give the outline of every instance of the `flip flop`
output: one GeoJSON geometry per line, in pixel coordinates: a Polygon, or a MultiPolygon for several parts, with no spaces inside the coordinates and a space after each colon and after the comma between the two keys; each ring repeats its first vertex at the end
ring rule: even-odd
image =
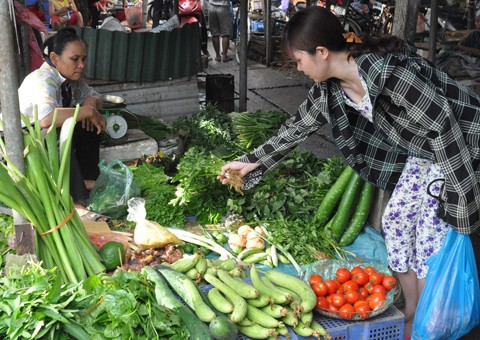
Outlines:
{"type": "Polygon", "coordinates": [[[223,60],[221,58],[217,58],[216,56],[215,61],[220,62],[223,60]]]}
{"type": "Polygon", "coordinates": [[[229,62],[233,60],[233,58],[226,56],[228,57],[222,58],[222,62],[229,62]]]}
{"type": "Polygon", "coordinates": [[[111,227],[112,225],[112,219],[104,215],[97,213],[93,211],[82,209],[77,209],[77,213],[78,213],[82,221],[87,222],[85,221],[98,222],[105,222],[111,227]]]}

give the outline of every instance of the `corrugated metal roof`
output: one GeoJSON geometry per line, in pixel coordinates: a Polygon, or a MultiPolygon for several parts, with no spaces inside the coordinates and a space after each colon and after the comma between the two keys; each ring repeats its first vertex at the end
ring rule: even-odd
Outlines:
{"type": "Polygon", "coordinates": [[[87,68],[85,76],[90,79],[129,81],[150,81],[176,79],[186,76],[192,76],[204,70],[201,61],[201,51],[200,30],[197,22],[171,31],[162,31],[158,33],[146,32],[137,32],[129,33],[88,28],[82,28],[78,34],[87,42],[87,68]]]}

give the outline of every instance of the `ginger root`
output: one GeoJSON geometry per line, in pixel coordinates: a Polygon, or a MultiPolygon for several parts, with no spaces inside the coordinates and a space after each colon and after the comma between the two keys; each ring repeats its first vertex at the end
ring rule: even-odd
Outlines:
{"type": "Polygon", "coordinates": [[[242,186],[243,188],[244,183],[243,178],[240,177],[239,172],[238,170],[232,169],[227,169],[224,176],[228,179],[228,183],[229,187],[234,189],[234,190],[242,195],[243,195],[242,186]]]}

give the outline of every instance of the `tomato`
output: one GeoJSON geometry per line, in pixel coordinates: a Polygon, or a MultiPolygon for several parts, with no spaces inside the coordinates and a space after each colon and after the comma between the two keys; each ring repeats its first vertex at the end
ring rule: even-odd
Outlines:
{"type": "Polygon", "coordinates": [[[309,278],[309,282],[310,286],[314,285],[314,284],[323,282],[323,278],[319,275],[318,274],[314,274],[309,278]]]}
{"type": "Polygon", "coordinates": [[[334,304],[329,304],[328,307],[328,312],[332,314],[337,315],[338,313],[339,308],[333,305],[334,304]]]}
{"type": "Polygon", "coordinates": [[[382,281],[385,275],[382,273],[376,272],[369,275],[369,282],[373,284],[371,285],[377,285],[382,284],[382,281]]]}
{"type": "Polygon", "coordinates": [[[331,295],[332,297],[332,305],[333,305],[338,308],[339,308],[345,304],[346,302],[346,300],[343,294],[338,294],[336,293],[331,295]]]}
{"type": "Polygon", "coordinates": [[[372,288],[372,294],[376,293],[380,293],[386,296],[387,295],[387,291],[384,286],[380,284],[378,285],[374,285],[372,288]]]}
{"type": "Polygon", "coordinates": [[[325,283],[324,282],[320,282],[312,285],[312,289],[314,292],[316,296],[321,297],[319,296],[323,297],[327,295],[328,293],[328,289],[325,283]]]}
{"type": "Polygon", "coordinates": [[[366,274],[370,274],[369,275],[376,272],[375,268],[374,268],[370,266],[366,266],[366,267],[362,269],[366,272],[368,273],[366,274]]]}
{"type": "Polygon", "coordinates": [[[380,293],[376,293],[369,295],[366,300],[368,303],[371,309],[374,310],[381,307],[385,301],[386,299],[385,295],[384,295],[380,293]]]}
{"type": "Polygon", "coordinates": [[[354,273],[356,274],[353,274],[352,279],[354,281],[360,286],[362,286],[369,282],[369,274],[362,269],[361,268],[354,273]]]}
{"type": "Polygon", "coordinates": [[[336,275],[337,281],[341,284],[351,279],[351,275],[350,271],[346,268],[338,268],[336,271],[336,275]]]}
{"type": "Polygon", "coordinates": [[[349,291],[358,291],[359,289],[359,285],[354,281],[350,280],[346,282],[342,285],[343,292],[345,293],[349,291]]]}
{"type": "Polygon", "coordinates": [[[344,319],[352,319],[355,314],[355,310],[353,306],[350,304],[348,303],[339,308],[339,316],[344,319]]]}
{"type": "Polygon", "coordinates": [[[331,294],[332,294],[336,293],[339,287],[339,285],[337,281],[333,280],[327,280],[323,283],[325,283],[328,289],[328,293],[331,294]]]}
{"type": "Polygon", "coordinates": [[[382,283],[383,287],[385,287],[385,289],[390,290],[396,287],[397,285],[397,281],[394,276],[387,275],[383,278],[382,283]]]}
{"type": "Polygon", "coordinates": [[[332,295],[334,294],[330,294],[326,296],[326,300],[330,305],[332,302],[332,295]]]}
{"type": "Polygon", "coordinates": [[[319,297],[317,297],[316,308],[323,310],[328,310],[328,306],[329,304],[326,299],[325,297],[321,296],[319,297]]]}
{"type": "Polygon", "coordinates": [[[345,295],[346,301],[351,304],[355,303],[356,302],[362,297],[360,293],[357,291],[352,290],[345,293],[345,295]]]}
{"type": "Polygon", "coordinates": [[[360,318],[366,318],[369,316],[371,309],[369,305],[366,301],[356,301],[358,302],[354,304],[354,308],[360,318]]]}
{"type": "Polygon", "coordinates": [[[356,267],[352,268],[350,272],[351,272],[352,276],[358,271],[360,270],[363,271],[363,269],[359,266],[354,266],[356,267]]]}
{"type": "Polygon", "coordinates": [[[365,286],[364,284],[364,288],[367,290],[368,294],[372,294],[373,290],[373,286],[375,286],[370,282],[368,282],[365,286]]]}
{"type": "Polygon", "coordinates": [[[359,290],[359,292],[363,298],[364,299],[366,299],[367,298],[369,294],[366,288],[364,287],[360,287],[359,290]]]}

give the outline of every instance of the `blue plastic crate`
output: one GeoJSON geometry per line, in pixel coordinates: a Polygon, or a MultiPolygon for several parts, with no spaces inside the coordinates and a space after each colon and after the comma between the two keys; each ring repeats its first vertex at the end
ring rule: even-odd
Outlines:
{"type": "MultiPolygon", "coordinates": [[[[324,327],[327,332],[331,335],[333,340],[388,340],[404,340],[404,316],[396,307],[392,305],[383,313],[373,318],[363,321],[350,321],[333,318],[324,317],[315,312],[314,320],[324,327]]],[[[297,339],[305,339],[301,337],[297,339]]]]}

